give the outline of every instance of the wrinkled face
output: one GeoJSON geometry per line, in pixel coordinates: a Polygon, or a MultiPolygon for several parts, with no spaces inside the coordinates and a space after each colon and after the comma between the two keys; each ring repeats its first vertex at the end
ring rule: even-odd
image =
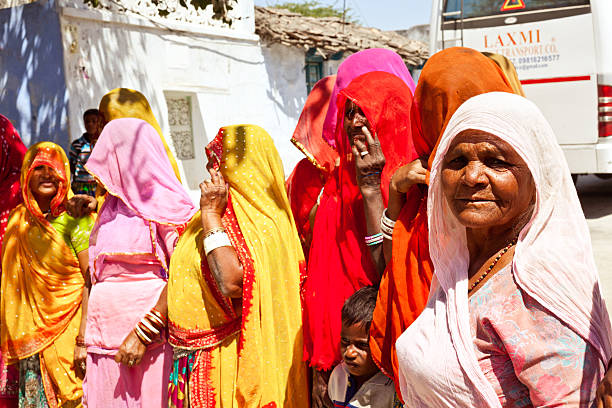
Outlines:
{"type": "Polygon", "coordinates": [[[370,377],[376,373],[378,369],[371,357],[369,345],[369,335],[363,325],[357,324],[350,326],[342,324],[340,349],[342,358],[345,363],[350,374],[357,377],[370,377]]]}
{"type": "Polygon", "coordinates": [[[459,221],[466,227],[475,229],[511,225],[524,217],[535,197],[535,185],[529,169],[526,164],[510,145],[490,133],[476,130],[466,130],[458,135],[452,143],[444,159],[441,178],[443,191],[450,208],[459,221]]]}
{"type": "Polygon", "coordinates": [[[35,198],[52,198],[57,194],[59,186],[59,179],[55,171],[50,166],[41,165],[33,169],[30,176],[29,187],[35,198]]]}
{"type": "Polygon", "coordinates": [[[97,133],[100,127],[101,123],[100,119],[97,115],[91,114],[89,114],[85,116],[84,121],[85,128],[87,133],[89,134],[93,134],[97,133]]]}
{"type": "Polygon", "coordinates": [[[359,106],[349,99],[347,99],[345,106],[345,110],[343,124],[345,133],[349,139],[350,146],[354,145],[355,140],[359,140],[366,146],[366,139],[362,129],[364,126],[371,130],[370,125],[365,115],[359,106]]]}

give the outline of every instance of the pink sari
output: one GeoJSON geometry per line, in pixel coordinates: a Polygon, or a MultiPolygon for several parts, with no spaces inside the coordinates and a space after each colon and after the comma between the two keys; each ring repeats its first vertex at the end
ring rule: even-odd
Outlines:
{"type": "Polygon", "coordinates": [[[163,338],[162,343],[149,346],[141,364],[132,368],[115,363],[113,358],[123,341],[141,319],[156,303],[166,285],[169,260],[181,230],[197,210],[175,175],[161,140],[154,128],[142,120],[128,118],[112,120],[105,128],[85,167],[110,194],[100,211],[90,239],[90,269],[92,284],[88,306],[86,341],[88,348],[87,376],[84,385],[85,400],[89,407],[162,406],[167,402],[167,379],[171,366],[171,350],[163,338]]]}

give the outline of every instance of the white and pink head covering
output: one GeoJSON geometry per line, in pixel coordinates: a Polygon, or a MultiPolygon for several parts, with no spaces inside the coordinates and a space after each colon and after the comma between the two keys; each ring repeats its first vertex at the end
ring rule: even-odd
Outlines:
{"type": "Polygon", "coordinates": [[[187,223],[197,210],[185,189],[177,179],[163,144],[156,130],[149,124],[143,120],[131,118],[114,119],[106,125],[87,162],[85,167],[108,192],[110,196],[105,201],[91,235],[89,252],[91,272],[96,279],[97,263],[103,255],[120,253],[129,254],[149,254],[156,255],[165,270],[167,261],[156,244],[157,236],[157,226],[162,225],[178,228],[187,223]]]}
{"type": "MultiPolygon", "coordinates": [[[[612,337],[609,317],[602,296],[588,229],[566,161],[550,126],[538,108],[528,100],[515,94],[494,92],[475,96],[464,103],[453,115],[441,139],[432,165],[428,195],[428,212],[430,253],[435,269],[435,278],[430,295],[430,304],[446,323],[448,329],[440,331],[434,327],[422,328],[422,333],[436,332],[446,338],[435,339],[441,344],[452,344],[462,369],[473,387],[471,391],[484,406],[499,407],[499,400],[492,387],[483,374],[476,357],[470,327],[468,300],[468,278],[469,256],[466,240],[466,229],[454,216],[442,191],[441,171],[444,158],[454,138],[464,130],[471,129],[484,131],[495,135],[513,147],[530,169],[536,187],[536,201],[532,218],[520,232],[512,264],[512,273],[519,287],[593,346],[599,353],[605,367],[610,359],[612,337]],[[443,300],[431,305],[434,298],[443,300]]],[[[407,336],[397,341],[398,355],[411,344],[407,336]]]]}

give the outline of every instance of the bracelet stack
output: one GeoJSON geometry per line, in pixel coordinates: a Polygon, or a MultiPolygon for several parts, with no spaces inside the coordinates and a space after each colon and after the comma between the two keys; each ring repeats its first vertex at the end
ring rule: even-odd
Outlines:
{"type": "Polygon", "coordinates": [[[153,307],[143,318],[138,324],[134,330],[135,333],[139,340],[146,346],[152,344],[166,326],[166,317],[153,307]]]}
{"type": "Polygon", "coordinates": [[[387,209],[385,209],[381,217],[381,229],[384,239],[391,240],[392,240],[393,231],[395,226],[396,222],[388,218],[386,214],[387,213],[387,209]]]}
{"type": "Polygon", "coordinates": [[[208,256],[209,253],[215,249],[226,246],[232,246],[231,242],[224,228],[220,227],[211,229],[204,234],[203,243],[205,255],[208,256]]]}
{"type": "Polygon", "coordinates": [[[383,241],[383,235],[382,233],[378,233],[373,235],[365,237],[365,242],[367,246],[373,246],[381,244],[383,241]]]}

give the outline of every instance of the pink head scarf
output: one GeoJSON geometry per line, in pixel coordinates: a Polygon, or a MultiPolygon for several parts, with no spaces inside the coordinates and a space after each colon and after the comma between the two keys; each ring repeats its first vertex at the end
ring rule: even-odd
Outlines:
{"type": "Polygon", "coordinates": [[[332,147],[336,148],[335,133],[337,122],[337,101],[339,93],[350,84],[353,79],[363,74],[375,71],[381,71],[393,74],[403,80],[413,95],[416,86],[409,71],[408,70],[405,63],[399,55],[393,51],[387,49],[377,48],[367,49],[351,55],[339,66],[326,117],[323,126],[323,139],[332,147]]]}
{"type": "Polygon", "coordinates": [[[90,259],[92,274],[96,271],[96,262],[103,254],[118,253],[147,253],[157,255],[165,270],[167,261],[156,244],[158,225],[165,225],[179,227],[187,223],[196,212],[195,206],[174,173],[163,144],[156,130],[144,120],[130,118],[114,119],[105,126],[86,165],[86,169],[103,185],[110,195],[102,206],[90,240],[90,259]]]}
{"type": "MultiPolygon", "coordinates": [[[[549,124],[535,105],[523,97],[508,93],[494,92],[473,97],[463,104],[452,117],[441,139],[432,165],[428,201],[428,209],[430,253],[435,269],[435,277],[430,298],[446,299],[435,304],[435,313],[444,316],[449,329],[444,331],[448,338],[432,340],[443,344],[451,341],[461,366],[473,387],[470,391],[490,407],[499,407],[499,399],[482,372],[474,352],[474,345],[469,323],[468,292],[468,278],[469,256],[466,240],[466,229],[453,215],[442,192],[441,171],[444,158],[453,139],[465,129],[481,130],[495,135],[512,146],[529,167],[535,183],[536,201],[532,218],[519,234],[512,265],[512,273],[519,287],[565,324],[593,346],[606,367],[611,355],[612,332],[606,307],[601,294],[599,279],[593,256],[589,231],[563,154],[549,124]]],[[[410,347],[408,337],[398,340],[397,349],[410,347]]],[[[424,333],[435,332],[434,327],[424,328],[424,333]]]]}

